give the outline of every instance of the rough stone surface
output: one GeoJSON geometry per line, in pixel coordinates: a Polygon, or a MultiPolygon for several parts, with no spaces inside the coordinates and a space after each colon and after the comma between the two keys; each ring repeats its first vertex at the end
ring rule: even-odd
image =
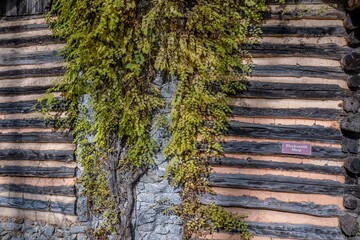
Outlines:
{"type": "Polygon", "coordinates": [[[0,239],[3,240],[7,239],[10,240],[55,240],[62,239],[66,240],[77,239],[82,240],[91,239],[86,233],[87,228],[80,226],[68,226],[70,227],[62,226],[53,226],[48,224],[21,220],[17,219],[0,219],[0,239]],[[74,228],[78,234],[72,234],[74,228]]]}
{"type": "Polygon", "coordinates": [[[360,52],[358,51],[354,51],[344,56],[341,60],[341,65],[343,69],[346,73],[353,74],[355,74],[360,73],[360,52]]]}
{"type": "Polygon", "coordinates": [[[340,226],[345,235],[349,237],[353,237],[356,236],[356,235],[359,230],[359,225],[356,218],[349,214],[344,214],[346,215],[341,216],[339,220],[340,220],[340,226]]]}
{"type": "Polygon", "coordinates": [[[355,115],[353,116],[349,116],[342,119],[340,125],[342,131],[348,134],[354,134],[358,136],[359,136],[360,132],[360,115],[355,115]]]}
{"type": "Polygon", "coordinates": [[[346,1],[347,3],[347,9],[348,11],[352,11],[360,8],[360,0],[348,0],[346,1]]]}
{"type": "Polygon", "coordinates": [[[350,158],[346,159],[344,166],[347,170],[354,174],[359,174],[360,172],[360,159],[356,157],[348,157],[350,158]]]}
{"type": "Polygon", "coordinates": [[[359,90],[360,88],[360,76],[358,75],[354,75],[356,76],[350,76],[347,81],[347,84],[350,89],[355,90],[359,90]]]}
{"type": "MultiPolygon", "coordinates": [[[[179,219],[175,216],[164,214],[164,211],[168,209],[169,207],[180,203],[180,198],[178,192],[173,189],[169,184],[165,176],[166,167],[168,163],[161,151],[166,145],[170,136],[167,130],[167,126],[161,126],[163,127],[153,129],[152,134],[157,143],[159,148],[159,152],[155,157],[155,166],[152,168],[141,178],[136,187],[136,202],[133,217],[133,222],[135,237],[135,239],[150,240],[161,240],[165,239],[178,240],[182,240],[182,228],[179,219]]],[[[158,78],[156,84],[161,87],[161,92],[166,102],[170,102],[172,97],[175,85],[174,82],[162,85],[160,77],[158,78]]],[[[169,112],[167,109],[163,109],[157,115],[169,120],[169,112]]]]}

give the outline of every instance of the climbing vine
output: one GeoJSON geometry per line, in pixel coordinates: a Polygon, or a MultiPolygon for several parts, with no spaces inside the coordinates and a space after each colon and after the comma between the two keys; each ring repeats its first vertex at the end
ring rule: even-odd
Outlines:
{"type": "Polygon", "coordinates": [[[77,152],[79,160],[84,169],[81,179],[92,210],[103,215],[105,224],[94,233],[99,237],[114,233],[121,239],[131,239],[131,215],[134,204],[133,193],[135,184],[153,163],[152,157],[158,149],[149,133],[152,125],[154,112],[165,105],[158,88],[153,82],[160,74],[163,79],[176,78],[177,85],[171,106],[171,120],[169,130],[172,138],[164,151],[170,162],[167,170],[171,185],[181,188],[181,204],[172,209],[184,223],[184,239],[203,235],[218,229],[240,232],[245,240],[250,237],[243,217],[228,212],[215,204],[203,205],[200,200],[201,194],[212,193],[207,180],[211,170],[209,160],[223,155],[220,142],[225,131],[229,112],[227,94],[243,89],[246,74],[250,71],[251,59],[239,46],[253,43],[260,34],[258,26],[266,3],[262,0],[75,0],[54,0],[47,18],[55,36],[65,39],[67,43],[62,53],[67,63],[65,75],[51,91],[62,91],[62,99],[49,98],[49,102],[64,101],[68,124],[73,130],[76,142],[80,146],[77,152]]]}

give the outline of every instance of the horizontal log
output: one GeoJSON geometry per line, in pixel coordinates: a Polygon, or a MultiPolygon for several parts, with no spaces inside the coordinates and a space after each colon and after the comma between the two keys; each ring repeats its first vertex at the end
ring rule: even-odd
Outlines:
{"type": "Polygon", "coordinates": [[[353,185],[343,184],[336,181],[328,180],[318,180],[301,178],[270,175],[255,175],[233,174],[227,174],[211,173],[209,179],[210,185],[214,187],[221,187],[264,190],[279,192],[301,193],[310,194],[320,194],[332,196],[340,196],[344,194],[350,194],[356,197],[360,197],[360,190],[357,185],[353,185]]]}
{"type": "Polygon", "coordinates": [[[24,47],[36,45],[43,45],[50,44],[61,43],[62,41],[50,35],[46,35],[46,36],[23,37],[19,38],[7,39],[0,39],[0,46],[3,47],[24,47]]]}
{"type": "Polygon", "coordinates": [[[0,175],[3,176],[8,176],[29,177],[36,177],[57,178],[61,178],[74,177],[75,175],[75,170],[74,168],[62,167],[43,167],[17,166],[0,166],[0,175]]]}
{"type": "Polygon", "coordinates": [[[1,24],[0,27],[0,34],[13,33],[20,33],[28,31],[39,30],[44,29],[48,29],[48,25],[46,24],[25,24],[27,25],[22,25],[5,27],[1,27],[1,24]]]}
{"type": "Polygon", "coordinates": [[[279,65],[255,65],[252,72],[252,75],[262,77],[260,76],[277,77],[287,77],[285,76],[292,77],[316,77],[329,79],[333,79],[346,80],[348,75],[344,73],[341,67],[331,67],[313,66],[279,65]]]}
{"type": "MultiPolygon", "coordinates": [[[[40,110],[41,110],[41,106],[37,104],[39,102],[32,100],[28,101],[10,102],[0,103],[0,114],[4,114],[21,113],[25,113],[36,112],[40,110]]],[[[53,107],[51,107],[55,110],[64,110],[64,106],[63,103],[59,102],[59,104],[58,104],[53,107]]]]}
{"type": "Polygon", "coordinates": [[[7,192],[11,191],[12,192],[19,192],[37,194],[57,195],[68,196],[74,196],[75,192],[75,186],[46,186],[42,187],[29,185],[22,184],[18,185],[14,184],[0,184],[0,192],[7,192]]]}
{"type": "Polygon", "coordinates": [[[56,121],[50,120],[35,119],[37,118],[33,119],[16,119],[14,120],[0,119],[0,128],[22,128],[26,127],[35,128],[45,128],[54,126],[55,122],[56,121]]]}
{"type": "MultiPolygon", "coordinates": [[[[278,139],[283,140],[316,141],[334,143],[340,143],[342,139],[342,135],[337,129],[333,128],[329,128],[318,126],[312,126],[290,125],[286,126],[280,125],[271,125],[259,124],[243,123],[235,121],[231,121],[228,127],[227,134],[232,136],[236,136],[258,138],[278,139]]],[[[0,137],[1,140],[1,134],[0,137]]]]}
{"type": "Polygon", "coordinates": [[[201,198],[202,203],[207,204],[213,202],[220,206],[227,207],[251,208],[259,209],[280,211],[281,212],[296,213],[314,216],[325,217],[336,217],[341,215],[341,211],[338,206],[334,205],[319,205],[309,202],[286,202],[278,200],[274,198],[267,198],[263,200],[256,197],[250,196],[235,196],[213,195],[206,195],[201,198]]]}
{"type": "Polygon", "coordinates": [[[271,56],[294,57],[302,57],[300,56],[309,57],[314,57],[328,59],[336,60],[340,60],[342,55],[346,54],[350,51],[350,47],[342,47],[335,44],[323,44],[319,45],[307,44],[287,44],[284,38],[284,44],[279,44],[265,43],[243,46],[241,48],[250,52],[253,57],[267,57],[271,56]]]}
{"type": "Polygon", "coordinates": [[[13,79],[29,77],[35,77],[54,76],[59,76],[64,74],[66,70],[62,67],[55,67],[53,68],[48,68],[28,69],[21,69],[17,70],[1,71],[0,74],[0,80],[3,79],[13,79]]]}
{"type": "Polygon", "coordinates": [[[0,207],[8,207],[20,209],[32,210],[45,211],[54,212],[73,215],[75,214],[75,202],[73,203],[69,203],[55,202],[38,200],[21,198],[9,197],[4,197],[0,196],[0,207]]]}
{"type": "MultiPolygon", "coordinates": [[[[242,153],[249,153],[261,155],[281,155],[285,156],[289,154],[283,154],[281,150],[283,144],[279,143],[275,143],[261,142],[262,143],[254,142],[248,142],[242,141],[244,142],[231,141],[233,142],[227,142],[221,143],[225,153],[229,154],[242,153]]],[[[312,155],[308,156],[296,155],[297,157],[312,158],[338,159],[345,159],[347,156],[347,154],[343,153],[341,149],[326,147],[312,146],[312,155]]]]}
{"type": "Polygon", "coordinates": [[[12,133],[0,134],[0,142],[16,142],[20,143],[27,142],[33,142],[52,143],[69,143],[73,142],[73,138],[70,134],[66,134],[58,132],[31,132],[29,133],[12,133]]]}
{"type": "Polygon", "coordinates": [[[287,25],[282,25],[284,26],[262,26],[261,29],[264,37],[265,36],[283,36],[285,35],[289,37],[292,36],[296,36],[317,37],[333,36],[342,37],[346,37],[347,35],[345,29],[341,26],[332,26],[310,27],[303,27],[287,25]]]}
{"type": "Polygon", "coordinates": [[[286,239],[290,238],[306,240],[312,239],[313,240],[329,240],[329,236],[331,236],[331,240],[344,240],[346,239],[339,228],[321,226],[309,225],[282,224],[278,223],[266,223],[248,222],[248,228],[253,235],[265,236],[277,238],[282,238],[286,239]]]}
{"type": "Polygon", "coordinates": [[[350,92],[343,89],[338,85],[330,84],[299,84],[283,83],[261,82],[257,82],[253,81],[248,83],[247,90],[239,92],[234,96],[247,97],[270,98],[278,99],[286,98],[290,99],[294,98],[309,99],[342,99],[350,94],[350,92]]]}
{"type": "Polygon", "coordinates": [[[259,117],[278,117],[295,118],[302,119],[337,120],[340,115],[340,110],[330,109],[308,108],[291,109],[285,108],[274,109],[268,108],[250,108],[231,106],[234,115],[244,116],[259,117]]]}
{"type": "MultiPolygon", "coordinates": [[[[287,5],[311,5],[328,4],[340,4],[344,3],[340,0],[285,0],[284,3],[285,7],[287,5]]],[[[279,4],[279,1],[277,0],[269,0],[268,4],[279,4]]]]}
{"type": "Polygon", "coordinates": [[[29,94],[38,94],[45,93],[49,88],[49,86],[38,86],[20,87],[13,87],[1,88],[1,85],[0,88],[0,96],[11,96],[29,94]]]}
{"type": "Polygon", "coordinates": [[[346,173],[343,168],[332,166],[325,166],[309,164],[304,164],[302,163],[298,164],[283,162],[277,162],[271,161],[271,157],[269,157],[269,161],[263,161],[249,158],[245,159],[231,158],[224,158],[211,160],[211,166],[228,166],[240,168],[264,169],[272,169],[290,171],[299,171],[317,173],[336,175],[342,175],[346,173]]]}
{"type": "Polygon", "coordinates": [[[7,66],[19,65],[23,65],[40,64],[54,62],[58,62],[63,60],[63,58],[58,55],[58,51],[51,51],[47,52],[42,52],[27,54],[15,54],[11,55],[5,54],[5,57],[4,55],[0,55],[0,65],[7,66]]]}
{"type": "Polygon", "coordinates": [[[5,150],[0,150],[0,160],[24,160],[45,161],[53,161],[70,162],[74,161],[74,151],[70,150],[66,151],[44,150],[40,151],[36,150],[14,149],[7,149],[5,150]]]}

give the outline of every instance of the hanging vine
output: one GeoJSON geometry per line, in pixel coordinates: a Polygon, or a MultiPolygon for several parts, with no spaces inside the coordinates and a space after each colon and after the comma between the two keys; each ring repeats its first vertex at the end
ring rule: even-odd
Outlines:
{"type": "MultiPolygon", "coordinates": [[[[209,158],[222,156],[221,140],[227,124],[227,116],[230,112],[227,94],[244,88],[245,75],[250,71],[250,57],[238,47],[253,43],[260,34],[258,26],[266,3],[261,0],[58,0],[54,0],[48,19],[55,36],[65,39],[67,43],[62,53],[67,63],[64,78],[50,91],[62,91],[66,108],[67,122],[73,130],[75,141],[79,145],[78,158],[84,169],[81,179],[92,210],[100,213],[108,221],[95,233],[100,237],[115,232],[119,239],[131,239],[131,216],[134,203],[134,185],[153,163],[152,157],[158,148],[149,134],[154,112],[165,105],[153,80],[160,72],[164,78],[171,76],[177,79],[176,91],[172,101],[170,131],[172,137],[164,152],[169,159],[168,176],[172,185],[181,188],[181,204],[172,208],[184,223],[184,239],[203,235],[215,230],[239,231],[245,240],[250,237],[243,217],[228,212],[215,204],[201,205],[200,196],[211,191],[207,181],[210,171],[209,158]]],[[[50,105],[57,100],[49,97],[50,105]]]]}

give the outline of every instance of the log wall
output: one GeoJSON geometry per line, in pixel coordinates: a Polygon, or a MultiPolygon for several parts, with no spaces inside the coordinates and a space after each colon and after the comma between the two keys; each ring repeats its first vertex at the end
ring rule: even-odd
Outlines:
{"type": "MultiPolygon", "coordinates": [[[[232,96],[231,106],[233,110],[228,133],[223,144],[226,156],[212,163],[214,169],[209,179],[216,195],[203,197],[204,204],[213,201],[232,211],[248,216],[249,227],[256,240],[275,239],[347,239],[355,236],[359,229],[357,221],[359,206],[360,188],[357,184],[360,164],[358,159],[360,119],[357,114],[359,107],[359,99],[356,91],[359,87],[359,80],[356,74],[360,72],[360,56],[352,54],[351,42],[357,41],[349,30],[349,23],[358,23],[351,29],[356,29],[360,24],[354,20],[360,16],[350,19],[342,3],[334,1],[309,0],[287,1],[285,5],[278,5],[275,1],[271,2],[262,30],[263,38],[255,46],[242,46],[252,54],[255,67],[249,80],[248,90],[232,96]],[[312,145],[312,155],[293,155],[282,153],[282,142],[292,142],[312,145]]],[[[216,239],[239,239],[239,235],[220,232],[208,237],[216,239]]]]}
{"type": "MultiPolygon", "coordinates": [[[[41,117],[34,105],[37,101],[53,83],[64,72],[62,59],[57,56],[57,52],[63,45],[51,36],[43,17],[39,15],[34,16],[2,18],[0,22],[0,172],[0,218],[21,218],[36,222],[43,222],[63,227],[77,223],[78,219],[76,215],[75,179],[76,164],[74,158],[74,147],[71,135],[55,131],[41,117]]],[[[17,15],[42,12],[39,1],[6,1],[6,5],[1,4],[0,14],[3,14],[6,8],[6,15],[17,15]]]]}

